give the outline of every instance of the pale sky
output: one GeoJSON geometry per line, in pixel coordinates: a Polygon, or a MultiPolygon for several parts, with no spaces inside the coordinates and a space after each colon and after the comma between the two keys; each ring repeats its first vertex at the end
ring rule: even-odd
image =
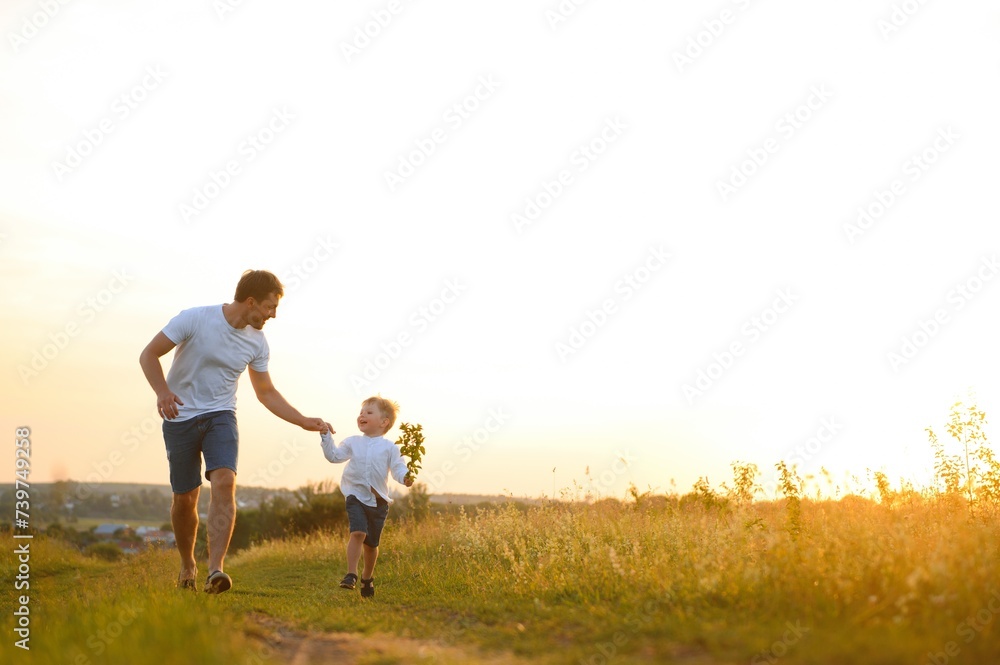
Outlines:
{"type": "MultiPolygon", "coordinates": [[[[893,479],[925,480],[930,459],[925,426],[942,430],[950,405],[972,388],[989,417],[1000,410],[996,313],[1000,293],[996,182],[1000,8],[989,2],[654,2],[316,2],[45,3],[9,0],[0,15],[0,244],[3,428],[32,427],[32,478],[168,483],[167,465],[153,395],[138,366],[139,351],[180,309],[229,302],[243,269],[271,269],[287,285],[277,318],[266,325],[274,384],[303,414],[331,420],[341,437],[355,434],[360,400],[378,392],[401,403],[400,422],[421,422],[427,438],[423,477],[433,492],[549,494],[577,485],[620,498],[628,487],[686,491],[700,475],[721,484],[735,459],[758,463],[769,480],[776,460],[798,462],[804,475],[826,467],[837,477],[882,469],[893,479]]],[[[341,476],[321,455],[318,436],[279,420],[258,404],[245,376],[239,393],[240,483],[280,488],[341,476]]]]}

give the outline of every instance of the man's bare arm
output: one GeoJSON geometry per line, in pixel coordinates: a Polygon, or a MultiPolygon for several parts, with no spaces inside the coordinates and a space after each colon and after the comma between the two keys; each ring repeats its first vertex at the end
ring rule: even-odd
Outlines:
{"type": "Polygon", "coordinates": [[[248,367],[251,382],[258,400],[270,411],[275,415],[290,423],[297,425],[308,431],[316,431],[324,433],[328,430],[332,432],[332,427],[320,418],[311,418],[303,416],[299,411],[289,404],[285,398],[275,388],[268,372],[258,372],[248,367]]]}
{"type": "Polygon", "coordinates": [[[168,420],[178,416],[177,404],[184,404],[169,388],[159,359],[176,346],[161,330],[147,345],[140,354],[139,363],[147,380],[157,396],[157,410],[162,417],[168,420]]]}

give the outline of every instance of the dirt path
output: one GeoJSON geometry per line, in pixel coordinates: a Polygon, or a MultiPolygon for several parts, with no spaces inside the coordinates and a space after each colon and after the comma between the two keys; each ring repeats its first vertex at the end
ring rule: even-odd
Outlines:
{"type": "Polygon", "coordinates": [[[286,665],[324,665],[331,663],[350,665],[403,663],[506,665],[523,665],[530,662],[507,654],[488,655],[437,642],[386,635],[365,635],[350,633],[329,633],[307,632],[295,629],[264,614],[252,614],[248,617],[253,627],[246,633],[253,646],[245,662],[252,665],[275,663],[286,665]]]}
{"type": "MultiPolygon", "coordinates": [[[[547,659],[538,660],[521,658],[509,653],[487,654],[472,648],[468,649],[429,640],[421,640],[385,634],[331,633],[309,632],[296,629],[267,615],[257,613],[247,616],[251,626],[246,635],[253,645],[250,654],[241,663],[248,665],[326,665],[332,663],[339,665],[535,665],[541,662],[552,662],[547,659]]],[[[733,665],[737,661],[715,659],[701,647],[677,644],[669,653],[667,661],[653,653],[633,655],[621,662],[669,662],[685,665],[733,665]]],[[[600,663],[609,661],[596,653],[590,662],[600,663]]]]}

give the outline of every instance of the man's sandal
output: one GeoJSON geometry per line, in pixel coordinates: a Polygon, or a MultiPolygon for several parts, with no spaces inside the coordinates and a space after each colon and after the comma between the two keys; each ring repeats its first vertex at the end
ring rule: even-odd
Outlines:
{"type": "Polygon", "coordinates": [[[340,587],[346,589],[353,590],[356,588],[356,584],[358,580],[358,576],[353,573],[347,573],[340,583],[340,587]]]}
{"type": "Polygon", "coordinates": [[[230,577],[221,570],[210,573],[205,584],[204,591],[210,594],[217,594],[222,593],[228,590],[232,587],[232,581],[230,577]]]}
{"type": "Polygon", "coordinates": [[[361,591],[361,596],[367,598],[374,597],[375,593],[374,581],[373,579],[361,579],[362,586],[361,591]]]}

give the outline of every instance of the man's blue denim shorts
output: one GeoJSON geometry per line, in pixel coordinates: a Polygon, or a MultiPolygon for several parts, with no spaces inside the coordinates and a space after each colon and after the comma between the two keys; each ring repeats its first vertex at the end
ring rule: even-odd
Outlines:
{"type": "Polygon", "coordinates": [[[239,436],[235,411],[225,410],[201,414],[182,421],[164,420],[162,427],[170,473],[170,482],[173,493],[182,494],[201,486],[201,459],[203,454],[205,462],[205,477],[209,480],[209,475],[214,469],[229,468],[235,473],[237,469],[239,436]]]}
{"type": "Polygon", "coordinates": [[[378,547],[389,507],[388,502],[376,495],[377,507],[371,507],[364,504],[352,494],[346,497],[346,507],[349,520],[349,528],[351,532],[366,532],[366,537],[363,544],[373,548],[378,547]]]}

